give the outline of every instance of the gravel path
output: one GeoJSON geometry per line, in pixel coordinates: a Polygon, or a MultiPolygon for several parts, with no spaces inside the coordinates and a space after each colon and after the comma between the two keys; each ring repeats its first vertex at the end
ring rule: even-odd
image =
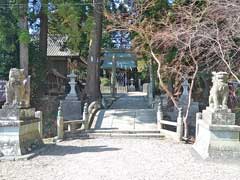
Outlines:
{"type": "Polygon", "coordinates": [[[192,180],[240,180],[240,160],[232,162],[224,161],[203,161],[197,157],[192,150],[190,145],[175,143],[169,140],[143,139],[119,139],[97,138],[99,139],[75,140],[71,140],[62,142],[57,145],[51,145],[40,155],[28,161],[0,162],[0,180],[10,180],[14,179],[19,180],[103,180],[192,180]]]}

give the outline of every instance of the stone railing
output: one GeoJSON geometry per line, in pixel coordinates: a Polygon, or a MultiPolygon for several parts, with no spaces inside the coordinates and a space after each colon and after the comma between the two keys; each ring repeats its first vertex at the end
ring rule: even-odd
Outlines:
{"type": "Polygon", "coordinates": [[[101,93],[110,93],[111,92],[110,87],[111,86],[102,86],[100,87],[101,93]]]}
{"type": "Polygon", "coordinates": [[[95,101],[91,103],[88,108],[88,112],[87,110],[88,113],[87,117],[89,118],[87,118],[88,124],[88,129],[89,129],[93,121],[95,115],[97,111],[101,108],[101,104],[97,101],[95,101]]]}
{"type": "Polygon", "coordinates": [[[84,104],[83,113],[83,117],[81,120],[65,121],[64,121],[62,109],[61,104],[60,105],[58,109],[57,122],[57,135],[56,139],[60,140],[64,138],[64,124],[67,124],[68,128],[68,132],[71,131],[72,131],[71,126],[74,122],[74,124],[78,123],[79,124],[83,124],[84,128],[84,130],[88,130],[89,129],[91,125],[95,115],[97,111],[101,108],[101,104],[97,101],[93,101],[88,107],[88,103],[86,103],[84,104]]]}
{"type": "Polygon", "coordinates": [[[178,109],[178,113],[177,122],[170,121],[168,120],[164,120],[163,110],[162,109],[162,105],[161,101],[160,101],[157,106],[157,121],[158,129],[165,134],[172,137],[172,138],[178,140],[176,141],[181,141],[183,136],[183,115],[182,108],[180,108],[178,109]],[[168,130],[164,128],[164,125],[168,125],[171,126],[176,127],[176,132],[168,130]]]}
{"type": "Polygon", "coordinates": [[[127,93],[128,91],[128,87],[126,86],[117,86],[117,93],[127,93]]]}
{"type": "MultiPolygon", "coordinates": [[[[116,92],[119,93],[127,93],[128,91],[128,87],[126,86],[116,86],[116,92]]],[[[111,87],[109,86],[101,86],[100,88],[102,93],[111,93],[111,87]]]]}

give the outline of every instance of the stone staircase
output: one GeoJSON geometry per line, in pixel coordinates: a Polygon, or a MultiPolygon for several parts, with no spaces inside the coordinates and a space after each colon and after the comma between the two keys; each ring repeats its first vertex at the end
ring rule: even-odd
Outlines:
{"type": "Polygon", "coordinates": [[[123,96],[113,103],[110,109],[104,110],[100,110],[96,115],[90,130],[86,132],[92,137],[114,137],[135,138],[156,138],[161,139],[165,137],[161,134],[158,128],[157,123],[156,111],[154,109],[150,109],[146,100],[146,94],[139,92],[133,92],[123,96]]]}
{"type": "Polygon", "coordinates": [[[164,135],[159,132],[161,131],[153,130],[143,131],[139,131],[121,130],[88,130],[87,133],[89,136],[90,137],[94,138],[101,137],[121,138],[148,138],[163,139],[164,137],[164,135]]]}
{"type": "Polygon", "coordinates": [[[94,116],[93,122],[90,129],[85,131],[79,130],[74,131],[65,133],[66,138],[83,137],[97,138],[98,137],[121,138],[150,138],[163,139],[164,135],[160,133],[157,124],[156,110],[148,108],[147,103],[145,99],[145,94],[140,92],[135,92],[133,93],[129,93],[121,97],[114,102],[110,109],[102,109],[96,113],[95,118],[94,116]]]}

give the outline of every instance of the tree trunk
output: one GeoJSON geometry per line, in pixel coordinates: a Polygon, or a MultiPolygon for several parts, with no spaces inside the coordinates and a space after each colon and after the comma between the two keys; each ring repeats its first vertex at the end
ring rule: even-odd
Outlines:
{"type": "MultiPolygon", "coordinates": [[[[28,42],[20,42],[20,68],[24,69],[25,75],[26,77],[28,74],[28,69],[29,59],[29,55],[28,42]]],[[[27,14],[28,0],[23,0],[19,3],[21,3],[20,8],[19,24],[20,26],[21,32],[28,32],[28,23],[27,14]]]]}
{"type": "MultiPolygon", "coordinates": [[[[47,73],[49,70],[49,65],[47,59],[47,52],[48,34],[48,17],[47,13],[48,9],[47,3],[48,5],[48,0],[42,0],[42,4],[41,9],[39,14],[40,18],[40,29],[39,46],[40,57],[41,63],[41,68],[40,66],[42,73],[41,78],[44,79],[48,78],[47,77],[47,73]]],[[[38,94],[41,96],[45,94],[47,86],[46,83],[42,82],[43,83],[39,86],[39,90],[38,94]]],[[[48,89],[47,90],[48,92],[48,89]]]]}
{"type": "Polygon", "coordinates": [[[94,3],[94,19],[95,23],[91,34],[90,46],[88,60],[88,66],[87,73],[88,71],[87,78],[87,95],[91,102],[97,100],[99,100],[101,96],[100,87],[100,52],[101,48],[102,30],[102,24],[103,4],[103,0],[95,0],[94,3]]]}
{"type": "Polygon", "coordinates": [[[154,82],[153,77],[153,61],[154,60],[150,59],[149,70],[149,80],[148,95],[148,100],[149,106],[152,106],[153,100],[153,96],[154,98],[153,93],[153,88],[154,90],[153,85],[153,80],[154,82]]]}
{"type": "Polygon", "coordinates": [[[47,72],[47,66],[48,68],[47,61],[47,43],[48,27],[48,23],[47,8],[48,0],[42,0],[42,6],[40,12],[40,43],[40,47],[39,45],[40,50],[40,54],[42,62],[44,66],[44,68],[47,72]]]}

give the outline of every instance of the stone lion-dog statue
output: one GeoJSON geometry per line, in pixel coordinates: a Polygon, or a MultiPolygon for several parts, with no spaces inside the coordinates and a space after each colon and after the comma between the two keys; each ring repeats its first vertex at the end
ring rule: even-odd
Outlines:
{"type": "Polygon", "coordinates": [[[209,106],[215,110],[220,109],[228,109],[227,103],[228,99],[229,90],[227,81],[228,73],[226,72],[212,72],[212,81],[213,85],[210,91],[209,102],[209,106]]]}
{"type": "Polygon", "coordinates": [[[25,76],[24,71],[23,69],[11,68],[9,74],[9,80],[6,85],[6,101],[5,105],[8,106],[15,106],[15,105],[21,108],[26,108],[30,106],[30,76],[26,77],[25,76]]]}

